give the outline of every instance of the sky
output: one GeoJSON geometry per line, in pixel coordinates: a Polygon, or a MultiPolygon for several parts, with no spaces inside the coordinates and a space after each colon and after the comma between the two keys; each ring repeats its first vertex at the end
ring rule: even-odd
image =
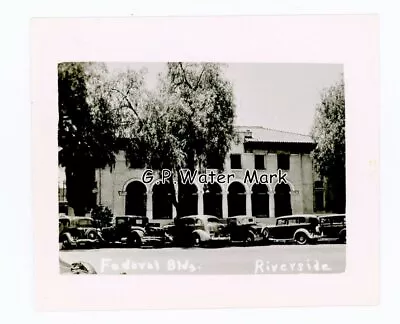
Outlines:
{"type": "MultiPolygon", "coordinates": [[[[260,126],[303,134],[310,134],[313,122],[316,107],[320,100],[321,91],[339,81],[343,72],[343,66],[338,64],[299,64],[273,63],[233,63],[224,68],[226,78],[232,82],[236,106],[236,117],[235,124],[246,126],[260,126]]],[[[137,70],[145,66],[148,71],[146,78],[146,86],[152,88],[156,86],[158,73],[165,71],[166,63],[108,63],[109,70],[123,70],[129,68],[137,70]]]]}
{"type": "MultiPolygon", "coordinates": [[[[235,124],[246,126],[260,126],[303,134],[310,134],[313,122],[316,107],[320,100],[321,91],[339,81],[343,72],[343,66],[338,64],[295,64],[277,63],[233,63],[224,68],[226,78],[232,82],[236,106],[236,117],[235,124]]],[[[156,86],[158,73],[166,71],[166,63],[108,63],[109,70],[123,70],[127,68],[138,70],[144,66],[148,71],[146,78],[146,86],[152,88],[156,86]]]]}

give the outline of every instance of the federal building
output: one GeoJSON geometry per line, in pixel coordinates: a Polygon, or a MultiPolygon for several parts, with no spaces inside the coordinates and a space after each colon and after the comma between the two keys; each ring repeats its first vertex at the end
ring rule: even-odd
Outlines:
{"type": "MultiPolygon", "coordinates": [[[[180,211],[182,215],[206,214],[224,218],[237,215],[252,215],[260,219],[293,214],[312,213],[322,211],[325,205],[324,184],[314,171],[310,154],[315,144],[310,136],[256,126],[240,126],[236,129],[239,135],[232,145],[231,150],[226,156],[223,173],[234,175],[233,180],[225,183],[206,183],[196,180],[185,185],[185,189],[179,193],[180,211]],[[286,173],[285,182],[278,183],[277,178],[270,182],[266,183],[244,182],[245,174],[254,170],[259,174],[265,173],[270,174],[276,173],[280,170],[286,173]]],[[[162,223],[172,220],[176,215],[176,209],[173,207],[171,197],[173,193],[170,186],[160,181],[158,172],[154,172],[154,181],[143,181],[143,175],[146,169],[140,168],[131,168],[127,166],[124,152],[120,151],[116,158],[116,163],[113,169],[108,168],[96,170],[96,196],[97,204],[109,207],[114,215],[143,215],[162,223]]],[[[221,172],[213,169],[208,169],[201,172],[221,172]]],[[[66,188],[61,188],[64,197],[66,188]]]]}

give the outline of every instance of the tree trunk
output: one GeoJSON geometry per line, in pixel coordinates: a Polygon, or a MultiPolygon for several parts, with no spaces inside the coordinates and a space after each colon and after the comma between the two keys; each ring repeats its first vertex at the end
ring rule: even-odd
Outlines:
{"type": "Polygon", "coordinates": [[[66,173],[66,177],[67,197],[68,205],[74,209],[74,214],[78,216],[84,216],[88,212],[95,206],[95,194],[92,192],[95,187],[95,169],[92,167],[84,163],[77,166],[67,166],[65,169],[66,173]]]}

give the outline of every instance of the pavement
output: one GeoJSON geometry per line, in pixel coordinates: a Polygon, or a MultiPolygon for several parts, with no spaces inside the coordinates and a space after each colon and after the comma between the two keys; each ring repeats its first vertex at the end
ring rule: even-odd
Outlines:
{"type": "Polygon", "coordinates": [[[66,262],[70,264],[78,262],[86,262],[92,265],[98,274],[152,274],[161,275],[186,274],[190,275],[197,274],[254,274],[335,273],[345,272],[346,262],[346,244],[322,244],[301,246],[297,245],[281,244],[283,245],[255,246],[237,246],[206,248],[179,248],[175,247],[157,248],[110,248],[60,251],[60,262],[66,262]]]}

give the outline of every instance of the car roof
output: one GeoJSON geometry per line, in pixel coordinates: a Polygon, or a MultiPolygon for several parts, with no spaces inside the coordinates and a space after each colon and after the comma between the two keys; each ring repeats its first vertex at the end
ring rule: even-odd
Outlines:
{"type": "Polygon", "coordinates": [[[250,216],[249,214],[249,216],[245,215],[239,215],[235,216],[231,216],[227,218],[230,219],[235,219],[250,218],[255,218],[254,216],[250,216]]]}
{"type": "Polygon", "coordinates": [[[146,216],[130,215],[117,215],[113,217],[117,218],[147,218],[146,216]]]}
{"type": "Polygon", "coordinates": [[[322,215],[318,215],[318,217],[336,217],[340,216],[341,217],[345,217],[345,214],[320,214],[322,215]]]}
{"type": "Polygon", "coordinates": [[[70,220],[75,219],[73,220],[82,219],[88,220],[86,219],[93,220],[93,218],[89,216],[69,216],[63,215],[59,217],[60,220],[64,219],[68,219],[70,220]]]}
{"type": "Polygon", "coordinates": [[[276,219],[283,219],[299,217],[314,218],[318,218],[318,216],[313,214],[296,214],[292,215],[288,215],[276,217],[276,219]]]}
{"type": "Polygon", "coordinates": [[[217,216],[211,215],[191,215],[187,216],[181,217],[181,219],[188,219],[193,218],[193,219],[195,218],[206,219],[210,217],[216,218],[219,219],[217,216]]]}

